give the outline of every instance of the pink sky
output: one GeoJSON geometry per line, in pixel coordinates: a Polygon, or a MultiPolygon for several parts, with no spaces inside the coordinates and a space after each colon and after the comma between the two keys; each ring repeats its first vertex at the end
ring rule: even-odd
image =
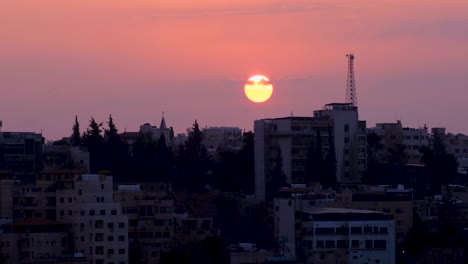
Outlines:
{"type": "Polygon", "coordinates": [[[246,0],[99,0],[40,0],[3,0],[0,4],[0,118],[4,123],[3,131],[42,131],[47,139],[56,139],[70,134],[74,116],[78,115],[82,128],[86,127],[91,116],[103,121],[112,114],[120,130],[137,131],[140,124],[148,122],[158,125],[163,110],[169,126],[174,126],[176,133],[184,132],[197,118],[201,126],[237,126],[251,131],[255,119],[293,115],[307,116],[327,103],[344,101],[347,69],[346,53],[354,51],[360,117],[372,126],[377,122],[393,122],[399,118],[405,126],[446,126],[449,131],[467,133],[468,91],[468,1],[454,1],[384,0],[380,1],[246,0]],[[248,101],[243,93],[243,86],[248,77],[257,73],[267,74],[275,88],[272,98],[264,104],[255,104],[248,101]]]}

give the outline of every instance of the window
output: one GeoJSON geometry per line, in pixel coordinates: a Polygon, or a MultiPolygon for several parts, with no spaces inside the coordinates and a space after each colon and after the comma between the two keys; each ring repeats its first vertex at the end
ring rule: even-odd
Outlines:
{"type": "Polygon", "coordinates": [[[163,238],[169,238],[170,237],[170,233],[168,232],[163,232],[163,238]]]}
{"type": "Polygon", "coordinates": [[[351,246],[354,248],[358,248],[359,246],[359,240],[352,240],[351,242],[351,246]]]}
{"type": "Polygon", "coordinates": [[[114,254],[114,249],[110,248],[109,250],[108,248],[108,255],[110,255],[114,254]]]}
{"type": "Polygon", "coordinates": [[[325,243],[325,247],[328,248],[334,248],[335,246],[335,241],[333,240],[326,240],[325,243]]]}
{"type": "Polygon", "coordinates": [[[95,247],[95,254],[98,255],[103,255],[104,253],[104,248],[102,246],[99,246],[95,247]]]}
{"type": "Polygon", "coordinates": [[[371,240],[365,240],[365,247],[366,249],[370,249],[373,248],[373,241],[371,240]]]}
{"type": "Polygon", "coordinates": [[[79,188],[78,192],[81,197],[82,194],[82,190],[80,189],[79,188]]]}
{"type": "Polygon", "coordinates": [[[90,216],[94,216],[95,214],[95,210],[90,210],[89,213],[90,216]]]}
{"type": "Polygon", "coordinates": [[[96,242],[100,242],[104,241],[104,234],[102,233],[96,233],[95,236],[95,240],[96,242]]]}
{"type": "Polygon", "coordinates": [[[386,249],[386,240],[375,240],[374,243],[374,248],[379,249],[386,249]]]}
{"type": "Polygon", "coordinates": [[[315,231],[316,234],[331,234],[335,233],[335,229],[333,228],[316,228],[315,231]]]}
{"type": "Polygon", "coordinates": [[[354,234],[358,234],[362,233],[362,228],[360,227],[351,227],[351,233],[354,234]]]}
{"type": "Polygon", "coordinates": [[[60,199],[60,203],[64,203],[64,198],[62,196],[60,199]]]}
{"type": "Polygon", "coordinates": [[[372,227],[364,227],[364,233],[372,233],[372,227]]]}
{"type": "Polygon", "coordinates": [[[345,240],[337,240],[337,247],[340,248],[347,248],[347,242],[349,241],[345,240]]]}
{"type": "Polygon", "coordinates": [[[101,184],[101,190],[104,190],[104,184],[101,184]]]}
{"type": "Polygon", "coordinates": [[[108,223],[107,226],[107,227],[111,229],[114,228],[114,223],[110,222],[112,223],[108,223]]]}
{"type": "Polygon", "coordinates": [[[125,223],[119,223],[119,228],[125,228],[125,223]]]}
{"type": "Polygon", "coordinates": [[[344,132],[349,132],[349,124],[345,124],[344,128],[344,132]]]}
{"type": "Polygon", "coordinates": [[[119,241],[125,241],[125,236],[119,236],[119,241]]]}
{"type": "Polygon", "coordinates": [[[317,240],[316,243],[316,247],[319,248],[324,248],[325,244],[324,245],[324,241],[320,240],[317,240]]]}
{"type": "Polygon", "coordinates": [[[388,231],[387,227],[380,227],[379,229],[379,233],[387,234],[388,232],[388,231]]]}
{"type": "Polygon", "coordinates": [[[103,228],[104,226],[104,222],[101,220],[96,220],[95,223],[95,228],[103,228]]]}
{"type": "Polygon", "coordinates": [[[111,215],[116,215],[117,214],[117,210],[113,209],[112,211],[111,209],[111,215]]]}
{"type": "Polygon", "coordinates": [[[108,239],[106,240],[110,241],[114,241],[114,237],[112,236],[108,236],[108,239]]]}
{"type": "Polygon", "coordinates": [[[60,215],[63,216],[64,216],[64,211],[62,210],[60,210],[60,215]]]}
{"type": "Polygon", "coordinates": [[[106,211],[104,210],[100,210],[100,215],[106,215],[106,211]]]}
{"type": "Polygon", "coordinates": [[[125,249],[119,249],[119,254],[125,254],[125,249]]]}
{"type": "Polygon", "coordinates": [[[72,210],[68,210],[68,215],[71,216],[72,216],[72,210]]]}

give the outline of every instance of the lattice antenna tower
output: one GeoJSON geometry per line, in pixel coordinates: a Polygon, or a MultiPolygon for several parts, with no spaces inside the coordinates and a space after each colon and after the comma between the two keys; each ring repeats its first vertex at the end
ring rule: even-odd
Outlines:
{"type": "Polygon", "coordinates": [[[346,103],[349,103],[353,105],[353,106],[357,106],[357,97],[355,81],[354,70],[354,55],[351,53],[346,55],[347,58],[348,56],[348,67],[347,80],[346,99],[346,103]]]}

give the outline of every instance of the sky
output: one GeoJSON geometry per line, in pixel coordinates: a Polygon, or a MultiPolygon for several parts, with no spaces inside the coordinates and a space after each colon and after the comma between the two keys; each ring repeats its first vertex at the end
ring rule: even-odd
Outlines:
{"type": "Polygon", "coordinates": [[[119,131],[138,131],[140,125],[148,122],[158,126],[163,112],[168,126],[173,126],[176,133],[183,133],[196,119],[201,126],[236,126],[251,131],[255,119],[291,116],[309,116],[329,102],[344,102],[346,93],[347,53],[354,53],[359,117],[371,127],[377,122],[394,122],[400,119],[406,127],[446,127],[449,132],[468,134],[468,126],[465,114],[468,110],[468,0],[454,0],[355,0],[196,0],[0,0],[0,120],[4,120],[2,131],[26,131],[41,132],[48,140],[70,135],[75,115],[77,115],[82,129],[86,128],[91,117],[104,122],[111,113],[119,131]],[[250,102],[244,94],[243,87],[249,77],[259,73],[268,76],[275,89],[271,99],[261,104],[250,102]]]}

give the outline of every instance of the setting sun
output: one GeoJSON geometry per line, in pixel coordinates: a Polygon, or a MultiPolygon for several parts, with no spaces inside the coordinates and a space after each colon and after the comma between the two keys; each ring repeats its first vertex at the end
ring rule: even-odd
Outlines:
{"type": "Polygon", "coordinates": [[[251,77],[248,80],[247,84],[245,84],[244,89],[246,95],[248,99],[254,102],[259,103],[265,102],[267,100],[271,97],[273,90],[273,86],[268,82],[270,81],[267,77],[260,75],[255,75],[251,77]]]}

